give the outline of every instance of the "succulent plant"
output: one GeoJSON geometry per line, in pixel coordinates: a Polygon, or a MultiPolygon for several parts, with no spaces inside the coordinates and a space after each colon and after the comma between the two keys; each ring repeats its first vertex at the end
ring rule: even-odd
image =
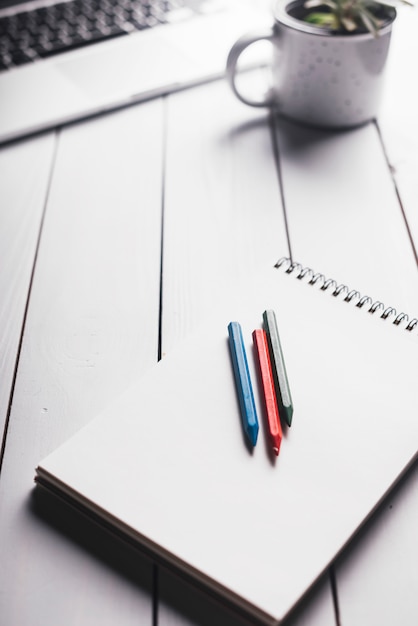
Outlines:
{"type": "Polygon", "coordinates": [[[365,29],[377,36],[380,28],[387,20],[394,17],[396,7],[402,4],[413,4],[408,0],[306,0],[303,5],[307,12],[304,20],[312,24],[335,31],[351,33],[365,29]]]}

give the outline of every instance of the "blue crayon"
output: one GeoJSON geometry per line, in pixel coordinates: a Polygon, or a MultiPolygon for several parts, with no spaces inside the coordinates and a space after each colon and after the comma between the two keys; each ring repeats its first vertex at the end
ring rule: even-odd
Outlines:
{"type": "Polygon", "coordinates": [[[240,324],[237,322],[231,322],[228,326],[229,342],[237,391],[239,399],[240,409],[244,431],[251,445],[255,447],[257,440],[259,426],[251,381],[247,358],[240,324]]]}

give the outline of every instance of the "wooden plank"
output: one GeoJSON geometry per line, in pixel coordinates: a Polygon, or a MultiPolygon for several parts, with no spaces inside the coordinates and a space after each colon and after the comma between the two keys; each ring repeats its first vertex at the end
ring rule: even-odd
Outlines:
{"type": "Polygon", "coordinates": [[[0,613],[5,624],[37,625],[76,624],[152,624],[151,565],[91,526],[51,505],[41,506],[30,497],[35,467],[39,460],[87,422],[157,359],[159,302],[162,166],[162,111],[160,102],[155,102],[66,130],[61,136],[39,252],[18,372],[0,486],[0,527],[3,539],[0,544],[1,582],[0,613]]]}
{"type": "Polygon", "coordinates": [[[416,171],[416,162],[418,151],[418,121],[416,113],[418,106],[418,93],[414,82],[410,77],[411,62],[418,57],[418,42],[416,36],[418,25],[418,16],[417,11],[409,7],[405,7],[399,11],[394,27],[388,63],[386,85],[382,107],[379,117],[379,124],[388,159],[394,179],[404,209],[416,250],[418,250],[418,182],[416,171]]]}
{"type": "MultiPolygon", "coordinates": [[[[416,529],[418,521],[418,470],[416,466],[408,477],[388,498],[381,512],[354,543],[352,549],[345,554],[337,570],[339,603],[344,626],[365,626],[371,624],[386,626],[397,624],[413,626],[418,622],[418,610],[416,596],[418,581],[417,561],[418,557],[418,543],[416,535],[416,529]]],[[[394,445],[396,445],[396,434],[394,434],[394,445]]]]}
{"type": "Polygon", "coordinates": [[[0,311],[0,321],[2,332],[2,342],[0,368],[0,433],[4,431],[7,415],[10,395],[31,275],[47,190],[49,176],[53,161],[54,138],[52,134],[23,143],[18,143],[0,150],[0,247],[1,253],[0,276],[0,290],[2,305],[0,311]]]}
{"type": "MultiPolygon", "coordinates": [[[[170,350],[216,306],[217,297],[234,282],[245,284],[246,276],[260,267],[272,264],[280,257],[289,253],[267,113],[247,108],[235,101],[223,82],[171,97],[168,101],[168,131],[165,188],[163,323],[163,352],[170,350]]],[[[240,624],[202,594],[192,590],[166,572],[160,569],[158,624],[162,626],[201,624],[240,624]]],[[[334,625],[330,588],[326,580],[322,593],[313,598],[304,616],[295,617],[294,625],[305,624],[309,613],[309,624],[334,625]]]]}
{"type": "Polygon", "coordinates": [[[166,352],[196,325],[216,302],[216,296],[234,281],[244,280],[248,273],[268,264],[272,264],[288,252],[283,215],[266,113],[251,109],[237,102],[224,81],[171,97],[168,108],[168,133],[165,190],[163,344],[166,352]]]}
{"type": "Polygon", "coordinates": [[[418,292],[410,289],[417,279],[415,259],[393,184],[375,124],[342,133],[322,132],[280,122],[278,126],[278,138],[291,245],[294,259],[358,291],[397,309],[415,315],[418,310],[418,292]]]}

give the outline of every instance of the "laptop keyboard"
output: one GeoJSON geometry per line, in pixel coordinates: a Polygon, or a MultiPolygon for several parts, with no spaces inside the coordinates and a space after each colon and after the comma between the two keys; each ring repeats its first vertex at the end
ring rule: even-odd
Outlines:
{"type": "Polygon", "coordinates": [[[133,31],[147,29],[157,25],[186,19],[198,11],[204,0],[192,3],[186,0],[72,0],[0,18],[0,72],[34,61],[111,38],[125,35],[133,31]]]}

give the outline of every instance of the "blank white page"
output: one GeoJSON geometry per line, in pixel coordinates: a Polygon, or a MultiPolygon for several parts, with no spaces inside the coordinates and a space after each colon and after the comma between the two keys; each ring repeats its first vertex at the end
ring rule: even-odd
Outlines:
{"type": "Polygon", "coordinates": [[[412,333],[350,304],[273,267],[247,282],[245,288],[226,296],[214,315],[176,351],[169,355],[98,418],[39,465],[39,478],[87,506],[162,558],[184,570],[265,623],[280,621],[332,560],[376,506],[416,453],[418,439],[417,398],[414,385],[418,366],[417,337],[412,333]],[[271,453],[265,426],[251,336],[252,330],[261,326],[263,309],[275,309],[294,405],[293,427],[286,429],[277,461],[271,453]],[[261,426],[257,447],[250,452],[244,440],[227,339],[227,324],[233,319],[242,323],[261,426]]]}

